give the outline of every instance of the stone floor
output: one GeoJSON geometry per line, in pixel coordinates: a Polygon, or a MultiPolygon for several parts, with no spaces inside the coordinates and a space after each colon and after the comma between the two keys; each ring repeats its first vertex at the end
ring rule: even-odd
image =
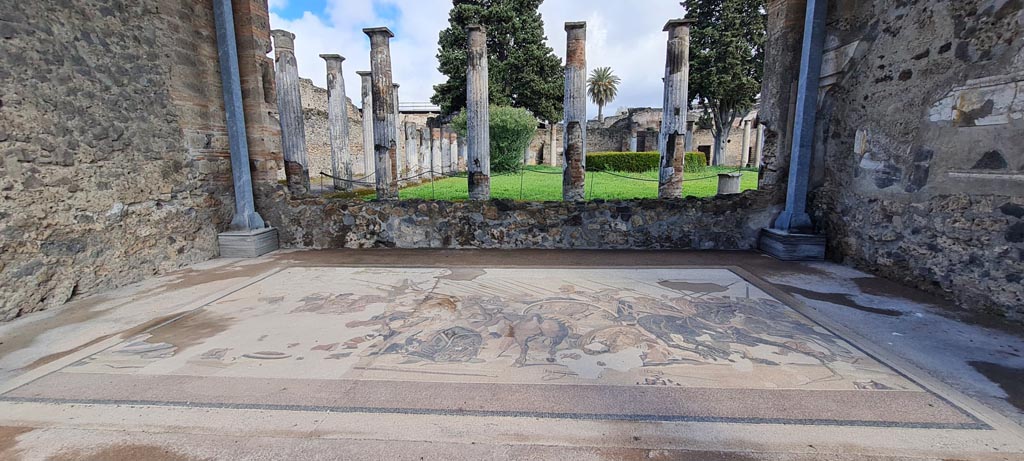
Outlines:
{"type": "Polygon", "coordinates": [[[940,299],[834,264],[783,263],[751,252],[367,251],[280,252],[254,261],[216,260],[171,275],[0,325],[0,459],[334,459],[338,458],[725,459],[1024,459],[1022,338],[1019,330],[986,328],[982,317],[965,318],[940,299]]]}

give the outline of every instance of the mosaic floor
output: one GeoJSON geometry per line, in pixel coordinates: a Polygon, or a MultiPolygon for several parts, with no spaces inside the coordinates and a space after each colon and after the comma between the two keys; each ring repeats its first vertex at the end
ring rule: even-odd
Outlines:
{"type": "Polygon", "coordinates": [[[622,420],[715,421],[941,428],[984,428],[983,423],[780,302],[744,278],[727,269],[484,269],[338,268],[289,268],[256,282],[201,309],[3,395],[4,400],[118,403],[225,408],[306,409],[392,413],[465,414],[622,420]]]}

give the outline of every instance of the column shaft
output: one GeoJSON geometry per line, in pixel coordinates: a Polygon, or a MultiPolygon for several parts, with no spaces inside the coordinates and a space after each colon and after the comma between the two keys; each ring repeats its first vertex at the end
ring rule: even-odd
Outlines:
{"type": "Polygon", "coordinates": [[[323,54],[319,56],[326,61],[327,69],[328,110],[329,133],[331,149],[332,173],[335,190],[343,190],[348,191],[352,189],[353,170],[349,146],[348,112],[343,73],[343,62],[345,58],[335,54],[323,54]],[[348,180],[343,181],[337,178],[348,180]]]}
{"type": "Polygon", "coordinates": [[[751,120],[744,120],[742,123],[743,132],[742,143],[741,162],[740,166],[745,167],[749,166],[751,158],[751,120]]]}
{"type": "Polygon", "coordinates": [[[565,73],[564,116],[566,127],[563,162],[563,199],[568,200],[584,200],[586,157],[587,102],[586,83],[587,76],[586,53],[586,22],[571,22],[564,25],[567,35],[567,53],[565,73]]]}
{"type": "Polygon", "coordinates": [[[686,152],[694,152],[694,126],[695,122],[688,121],[686,127],[686,136],[684,146],[686,152]]]}
{"type": "Polygon", "coordinates": [[[418,129],[419,141],[418,163],[419,165],[419,174],[425,173],[431,170],[431,142],[430,129],[427,127],[422,127],[418,129]]]}
{"type": "Polygon", "coordinates": [[[363,157],[362,161],[363,169],[362,176],[365,176],[364,182],[375,182],[375,163],[372,98],[372,73],[367,71],[356,72],[361,78],[362,129],[363,151],[363,157]]]}
{"type": "Polygon", "coordinates": [[[310,189],[303,110],[302,109],[297,64],[294,52],[294,34],[281,30],[273,30],[272,34],[274,42],[276,70],[277,101],[282,134],[282,147],[288,188],[292,194],[301,195],[308,194],[310,189]]]}
{"type": "Polygon", "coordinates": [[[659,147],[661,151],[659,182],[659,198],[664,199],[682,198],[682,194],[685,154],[685,142],[687,130],[687,116],[689,65],[689,36],[690,20],[677,19],[668,22],[664,29],[668,34],[668,40],[664,86],[664,104],[661,130],[659,138],[659,147]]]}
{"type": "Polygon", "coordinates": [[[435,175],[443,174],[441,164],[441,132],[440,128],[430,128],[431,140],[431,155],[430,160],[431,164],[431,168],[435,175]]]}
{"type": "Polygon", "coordinates": [[[404,150],[404,145],[402,141],[402,132],[398,130],[401,123],[401,119],[399,107],[399,91],[400,85],[396,83],[393,86],[393,104],[395,127],[393,138],[396,142],[397,146],[394,163],[397,167],[393,170],[393,174],[396,180],[403,177],[408,176],[408,165],[406,164],[403,152],[404,150]]]}
{"type": "Polygon", "coordinates": [[[376,164],[376,186],[378,200],[398,200],[398,185],[395,177],[397,153],[396,126],[393,91],[392,68],[390,52],[390,39],[395,36],[388,28],[372,28],[363,30],[370,37],[371,49],[372,93],[374,148],[376,164]]]}
{"type": "Polygon", "coordinates": [[[558,139],[559,123],[555,122],[550,122],[549,125],[550,131],[549,129],[548,158],[548,164],[553,167],[558,166],[559,164],[559,160],[563,154],[564,146],[558,143],[558,139]]]}
{"type": "Polygon", "coordinates": [[[419,164],[417,160],[417,142],[419,138],[417,133],[415,124],[411,122],[406,122],[402,125],[404,126],[405,142],[405,154],[406,176],[413,176],[419,173],[418,168],[419,164]]]}
{"type": "Polygon", "coordinates": [[[760,168],[763,160],[763,153],[765,137],[765,125],[758,123],[755,144],[755,161],[753,166],[756,168],[760,168]]]}

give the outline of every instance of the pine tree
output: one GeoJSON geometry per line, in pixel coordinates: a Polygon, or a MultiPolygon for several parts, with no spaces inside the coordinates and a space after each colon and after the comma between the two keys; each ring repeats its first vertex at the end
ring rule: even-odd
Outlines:
{"type": "Polygon", "coordinates": [[[691,63],[690,92],[703,107],[714,136],[714,165],[721,165],[724,160],[724,146],[737,117],[742,117],[752,108],[761,89],[763,70],[766,27],[765,0],[686,0],[681,4],[687,9],[687,17],[696,21],[691,27],[690,59],[691,63]]]}
{"type": "Polygon", "coordinates": [[[438,59],[440,72],[448,77],[448,81],[436,86],[432,102],[440,106],[445,114],[455,113],[466,107],[466,75],[467,67],[465,26],[475,23],[482,25],[487,29],[490,104],[525,108],[542,120],[561,121],[563,109],[564,77],[561,61],[548,45],[539,8],[544,0],[454,0],[449,20],[450,27],[440,33],[438,59]]]}

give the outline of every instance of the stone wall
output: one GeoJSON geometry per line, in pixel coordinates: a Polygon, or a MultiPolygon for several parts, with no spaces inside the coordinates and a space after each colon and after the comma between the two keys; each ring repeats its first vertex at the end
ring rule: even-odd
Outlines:
{"type": "MultiPolygon", "coordinates": [[[[212,5],[208,2],[143,0],[131,2],[92,0],[38,0],[6,3],[0,29],[0,183],[0,321],[65,302],[72,297],[122,285],[217,256],[216,235],[231,217],[232,205],[228,148],[218,67],[212,5]]],[[[267,143],[253,145],[254,176],[260,181],[277,175],[272,142],[277,133],[255,116],[251,126],[254,137],[266,135],[267,143]]],[[[235,2],[242,11],[236,21],[250,51],[265,25],[259,15],[247,16],[246,2],[235,2]]],[[[249,75],[249,98],[263,99],[264,86],[257,75],[249,75]]],[[[257,69],[261,60],[257,52],[242,53],[243,68],[257,69]]],[[[253,8],[266,16],[265,0],[253,8]]],[[[261,106],[246,105],[258,114],[261,106]]]]}
{"type": "MultiPolygon", "coordinates": [[[[1024,149],[1024,39],[1024,3],[1017,0],[985,0],[896,2],[863,0],[852,2],[831,2],[815,152],[813,210],[818,223],[828,236],[830,256],[895,279],[948,295],[969,310],[997,313],[1024,322],[1024,149]]],[[[776,115],[768,117],[778,135],[787,132],[781,122],[789,83],[797,59],[783,59],[792,45],[793,33],[780,33],[800,2],[773,3],[769,49],[769,61],[786,72],[766,72],[765,97],[772,100],[776,115]]],[[[785,172],[785,165],[773,162],[768,171],[785,172]]]]}
{"type": "Polygon", "coordinates": [[[757,234],[779,210],[780,195],[769,192],[751,191],[735,196],[667,201],[520,202],[500,200],[484,202],[426,202],[422,201],[376,202],[334,200],[319,198],[292,200],[284,187],[262,189],[259,205],[262,215],[279,230],[282,246],[292,248],[387,248],[610,249],[684,249],[747,250],[756,248],[757,234]]]}

